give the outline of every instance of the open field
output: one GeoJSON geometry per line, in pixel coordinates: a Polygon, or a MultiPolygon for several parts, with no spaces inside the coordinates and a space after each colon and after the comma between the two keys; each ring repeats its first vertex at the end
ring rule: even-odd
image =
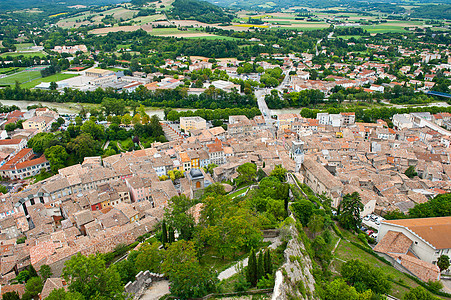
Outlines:
{"type": "Polygon", "coordinates": [[[57,24],[60,27],[65,28],[78,27],[82,25],[96,24],[100,24],[102,19],[106,16],[112,15],[114,19],[118,21],[122,19],[122,20],[126,21],[133,18],[135,14],[137,14],[139,10],[130,10],[125,7],[121,6],[112,9],[100,12],[85,12],[75,16],[60,20],[57,24]],[[91,21],[85,20],[88,18],[92,18],[91,21]]]}
{"type": "Polygon", "coordinates": [[[15,57],[23,56],[26,57],[33,57],[37,56],[43,58],[41,57],[46,57],[47,55],[46,53],[39,51],[37,52],[7,52],[3,53],[0,55],[1,57],[5,57],[10,56],[14,58],[15,57]]]}
{"type": "Polygon", "coordinates": [[[2,78],[0,78],[0,85],[15,85],[15,82],[23,83],[29,81],[42,77],[40,71],[24,71],[2,78]]]}
{"type": "Polygon", "coordinates": [[[28,82],[21,84],[21,87],[24,88],[32,88],[38,85],[43,82],[55,82],[67,79],[78,76],[80,75],[74,74],[69,74],[59,73],[61,74],[56,74],[43,78],[38,78],[28,82]]]}
{"type": "Polygon", "coordinates": [[[116,26],[112,27],[98,28],[90,31],[91,34],[105,35],[111,32],[117,32],[121,31],[128,32],[136,31],[137,30],[142,29],[148,32],[151,32],[151,28],[147,26],[141,26],[135,25],[137,26],[116,26]]]}
{"type": "Polygon", "coordinates": [[[154,15],[146,16],[142,16],[131,19],[130,21],[134,22],[137,24],[145,24],[151,22],[153,22],[159,20],[164,20],[165,18],[166,17],[162,14],[156,14],[154,15]]]}

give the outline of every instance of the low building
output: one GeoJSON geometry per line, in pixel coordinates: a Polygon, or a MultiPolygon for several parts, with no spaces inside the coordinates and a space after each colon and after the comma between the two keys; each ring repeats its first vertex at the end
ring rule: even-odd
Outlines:
{"type": "Polygon", "coordinates": [[[343,190],[343,184],[338,180],[323,166],[315,161],[311,159],[305,159],[301,167],[301,172],[304,177],[304,183],[308,185],[315,193],[320,194],[324,194],[332,200],[332,205],[335,209],[339,206],[343,190]]]}
{"type": "Polygon", "coordinates": [[[183,130],[188,132],[192,130],[205,130],[206,128],[206,120],[200,117],[195,116],[197,117],[181,117],[180,120],[180,128],[183,130]]]}
{"type": "Polygon", "coordinates": [[[377,239],[378,243],[373,250],[382,254],[396,263],[402,266],[409,272],[424,281],[434,280],[438,280],[440,272],[438,267],[436,266],[438,258],[442,255],[450,255],[451,249],[451,217],[439,217],[435,218],[426,218],[391,220],[384,220],[381,224],[377,239]]]}

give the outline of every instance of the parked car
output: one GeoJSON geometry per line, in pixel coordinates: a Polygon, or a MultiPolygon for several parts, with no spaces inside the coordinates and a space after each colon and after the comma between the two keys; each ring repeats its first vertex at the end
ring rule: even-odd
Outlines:
{"type": "Polygon", "coordinates": [[[377,239],[378,233],[372,233],[370,236],[371,238],[376,239],[377,239]]]}
{"type": "Polygon", "coordinates": [[[364,226],[361,226],[360,229],[361,231],[365,232],[369,229],[364,226]]]}
{"type": "Polygon", "coordinates": [[[367,233],[366,234],[370,236],[371,236],[372,233],[373,235],[374,231],[373,230],[369,230],[365,232],[367,233]]]}
{"type": "Polygon", "coordinates": [[[370,216],[368,215],[364,217],[363,220],[368,221],[370,220],[370,216]]]}

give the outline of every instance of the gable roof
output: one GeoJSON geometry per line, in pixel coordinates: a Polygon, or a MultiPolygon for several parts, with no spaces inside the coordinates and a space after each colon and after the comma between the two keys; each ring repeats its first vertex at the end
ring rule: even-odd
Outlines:
{"type": "Polygon", "coordinates": [[[404,227],[410,230],[422,238],[433,246],[437,249],[447,249],[451,248],[451,239],[449,238],[451,235],[451,217],[438,217],[434,218],[419,218],[413,219],[391,220],[385,220],[381,223],[385,223],[404,227]]]}

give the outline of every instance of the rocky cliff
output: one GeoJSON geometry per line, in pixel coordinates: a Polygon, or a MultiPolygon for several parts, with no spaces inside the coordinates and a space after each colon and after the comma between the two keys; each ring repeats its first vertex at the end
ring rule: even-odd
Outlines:
{"type": "Polygon", "coordinates": [[[312,268],[312,262],[299,235],[299,233],[294,224],[294,219],[291,217],[293,221],[288,228],[288,232],[291,237],[284,252],[285,262],[282,266],[276,273],[276,276],[274,290],[272,298],[274,300],[299,299],[319,299],[315,294],[315,281],[311,272],[312,268]]]}

